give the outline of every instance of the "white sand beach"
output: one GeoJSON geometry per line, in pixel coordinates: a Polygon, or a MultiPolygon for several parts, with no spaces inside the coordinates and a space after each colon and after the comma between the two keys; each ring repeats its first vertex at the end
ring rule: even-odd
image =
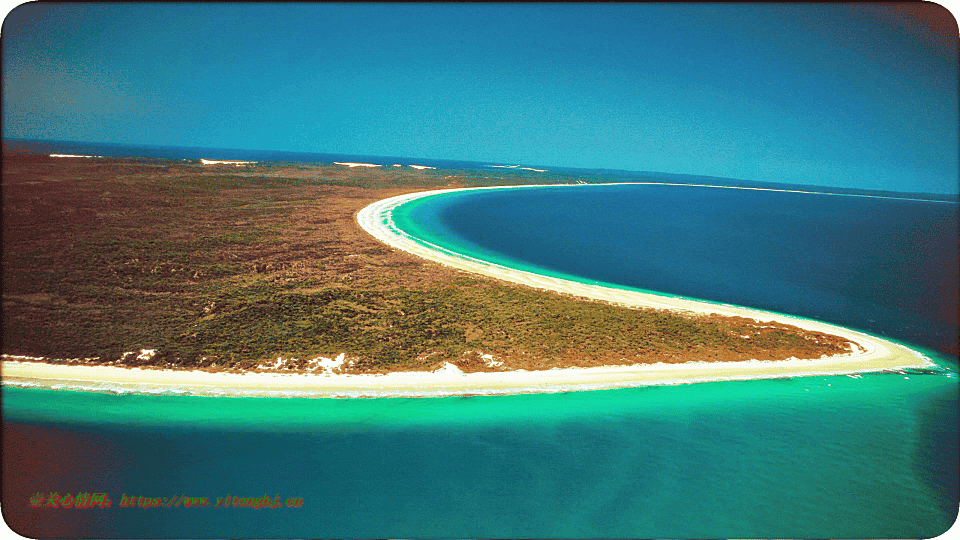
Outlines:
{"type": "Polygon", "coordinates": [[[346,166],[351,168],[358,167],[381,167],[381,165],[377,164],[364,163],[348,162],[333,162],[337,165],[346,166]]]}
{"type": "Polygon", "coordinates": [[[921,365],[920,358],[906,348],[892,355],[903,354],[903,359],[887,361],[870,354],[815,360],[789,360],[774,362],[749,361],[732,363],[708,362],[558,369],[533,371],[463,373],[450,363],[435,372],[405,372],[380,375],[343,375],[252,373],[213,373],[198,371],[127,368],[104,366],[67,366],[35,362],[3,361],[3,383],[16,386],[126,393],[168,393],[190,395],[284,397],[436,397],[456,395],[483,395],[577,391],[716,381],[847,374],[921,365]]]}
{"type": "Polygon", "coordinates": [[[464,373],[450,363],[433,372],[408,372],[379,375],[333,374],[331,358],[315,361],[325,369],[305,374],[291,374],[256,372],[238,373],[126,368],[106,366],[65,366],[6,357],[2,364],[3,384],[118,392],[253,396],[355,397],[474,395],[572,391],[712,381],[845,374],[935,366],[928,358],[908,347],[853,330],[812,320],[731,305],[716,304],[581,283],[522,271],[459,255],[415,239],[395,227],[390,212],[399,205],[420,197],[455,190],[439,190],[397,196],[377,202],[361,210],[355,218],[361,227],[383,243],[431,261],[476,274],[510,282],[636,308],[655,308],[687,313],[745,317],[760,321],[774,321],[845,338],[856,344],[858,350],[849,354],[813,359],[792,359],[777,361],[699,362],[523,371],[464,373]]]}

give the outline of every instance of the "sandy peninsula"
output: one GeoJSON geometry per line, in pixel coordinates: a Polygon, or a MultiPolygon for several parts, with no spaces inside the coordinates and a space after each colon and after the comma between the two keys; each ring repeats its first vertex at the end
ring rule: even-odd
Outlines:
{"type": "Polygon", "coordinates": [[[333,359],[320,359],[323,368],[308,373],[248,372],[220,372],[95,365],[63,365],[36,359],[5,356],[2,363],[3,385],[125,393],[154,393],[191,395],[289,397],[405,397],[560,392],[713,381],[844,374],[929,367],[934,364],[918,352],[898,344],[849,329],[811,320],[751,309],[598,286],[529,273],[460,255],[417,240],[396,228],[390,215],[394,207],[414,199],[452,190],[448,189],[405,194],[383,199],[366,206],[355,215],[358,226],[384,244],[447,267],[503,281],[596,300],[631,308],[652,308],[682,313],[733,316],[792,325],[803,329],[842,337],[855,344],[853,353],[809,359],[721,362],[653,363],[617,366],[557,368],[553,369],[465,372],[448,362],[433,371],[403,371],[380,374],[341,373],[333,369],[333,359]]]}

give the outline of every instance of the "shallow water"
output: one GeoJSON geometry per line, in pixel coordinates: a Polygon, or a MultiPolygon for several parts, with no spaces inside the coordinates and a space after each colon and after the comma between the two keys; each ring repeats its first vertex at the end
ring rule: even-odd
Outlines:
{"type": "MultiPolygon", "coordinates": [[[[30,441],[57,436],[61,451],[47,449],[37,468],[45,472],[18,486],[10,504],[37,491],[96,491],[110,494],[114,507],[84,511],[101,519],[82,531],[97,536],[221,536],[682,537],[925,537],[946,529],[956,511],[956,374],[872,374],[857,378],[844,376],[713,383],[590,392],[461,398],[322,400],[301,399],[129,396],[44,390],[5,389],[2,400],[9,433],[20,438],[20,452],[30,452],[30,441]],[[118,508],[122,493],[158,497],[184,493],[193,496],[303,497],[303,508],[118,508]],[[72,454],[75,441],[90,437],[100,456],[72,454]],[[43,426],[40,433],[24,431],[27,426],[43,426]]],[[[22,515],[51,520],[58,511],[21,509],[22,515]]]]}

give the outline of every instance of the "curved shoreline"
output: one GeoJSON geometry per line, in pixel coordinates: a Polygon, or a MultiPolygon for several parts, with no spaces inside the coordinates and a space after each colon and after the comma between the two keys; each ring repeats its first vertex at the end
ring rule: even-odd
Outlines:
{"type": "MultiPolygon", "coordinates": [[[[358,225],[383,243],[425,259],[468,272],[541,289],[584,297],[627,307],[663,309],[682,313],[744,317],[760,322],[770,321],[793,325],[803,329],[835,335],[849,340],[860,346],[860,352],[806,361],[821,363],[838,374],[850,373],[854,365],[860,366],[856,371],[876,371],[892,369],[925,368],[934,364],[920,353],[897,343],[848,328],[809,319],[757,309],[585,283],[526,271],[464,255],[413,237],[396,227],[391,214],[396,207],[419,198],[445,193],[474,190],[511,189],[562,188],[566,185],[547,186],[519,186],[470,188],[428,191],[391,197],[365,207],[357,215],[358,225]]],[[[756,362],[771,367],[788,361],[756,362]]],[[[761,374],[760,370],[749,369],[745,371],[761,374]]],[[[784,366],[784,373],[796,373],[784,366]]],[[[760,189],[736,187],[730,189],[760,189]]],[[[695,186],[724,188],[724,186],[695,186]]]]}
{"type": "Polygon", "coordinates": [[[355,215],[358,225],[381,242],[425,259],[468,272],[527,286],[589,298],[627,307],[664,309],[679,312],[745,317],[760,321],[773,321],[846,338],[858,346],[858,352],[817,359],[792,359],[776,361],[715,362],[693,362],[682,364],[652,364],[525,371],[464,373],[451,365],[433,372],[399,372],[377,375],[249,373],[213,373],[201,371],[140,369],[109,366],[73,366],[3,359],[1,380],[6,387],[34,387],[116,393],[222,396],[296,397],[416,397],[560,392],[716,381],[849,374],[936,366],[928,358],[908,347],[861,332],[813,320],[754,309],[582,283],[511,268],[459,254],[413,237],[395,227],[391,213],[397,206],[430,195],[472,190],[540,188],[565,186],[510,186],[435,190],[396,196],[369,205],[355,215]]]}

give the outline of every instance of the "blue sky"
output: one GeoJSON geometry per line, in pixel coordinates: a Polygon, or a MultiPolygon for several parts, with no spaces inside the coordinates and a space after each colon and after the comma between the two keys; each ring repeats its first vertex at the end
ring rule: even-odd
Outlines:
{"type": "Polygon", "coordinates": [[[485,161],[532,165],[639,170],[850,187],[944,193],[958,193],[958,66],[955,22],[948,11],[933,4],[912,6],[785,4],[26,4],[11,12],[3,24],[3,137],[299,151],[485,161]]]}

